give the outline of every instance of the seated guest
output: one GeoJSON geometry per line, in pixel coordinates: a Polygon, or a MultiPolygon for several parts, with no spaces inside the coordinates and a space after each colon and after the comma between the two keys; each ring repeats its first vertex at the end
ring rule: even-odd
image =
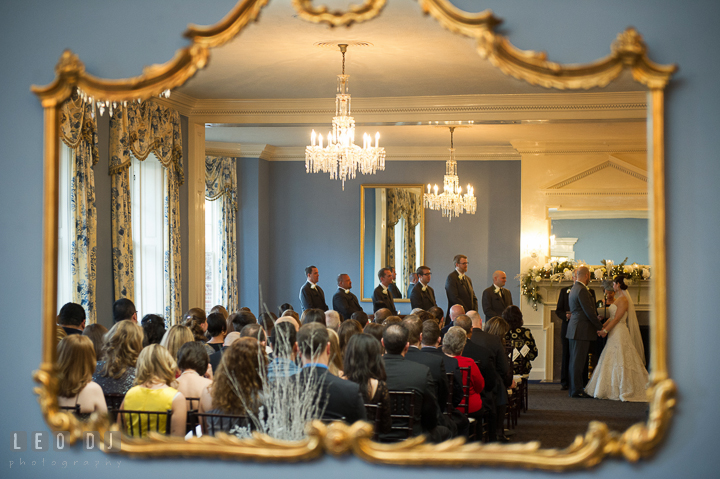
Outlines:
{"type": "Polygon", "coordinates": [[[386,308],[381,308],[383,309],[380,309],[374,313],[374,319],[373,321],[378,324],[383,324],[386,318],[387,318],[393,315],[394,313],[390,311],[390,310],[386,308]]]}
{"type": "Polygon", "coordinates": [[[508,324],[510,330],[506,333],[505,340],[514,347],[520,354],[513,362],[513,373],[517,375],[522,375],[529,374],[532,368],[531,361],[537,357],[538,353],[538,349],[530,329],[523,327],[523,316],[519,307],[513,305],[508,307],[503,311],[502,316],[508,324]],[[527,353],[523,355],[523,348],[527,346],[527,353]]]}
{"type": "Polygon", "coordinates": [[[250,324],[244,327],[240,332],[240,338],[251,337],[255,339],[259,342],[263,349],[267,347],[267,338],[265,332],[259,324],[255,323],[256,324],[250,324]]]}
{"type": "Polygon", "coordinates": [[[91,340],[86,336],[72,334],[66,337],[58,345],[57,369],[58,373],[58,406],[63,407],[72,407],[79,406],[79,413],[108,412],[102,389],[98,384],[92,381],[93,372],[96,364],[94,348],[91,340]]]}
{"type": "Polygon", "coordinates": [[[60,326],[56,326],[56,348],[60,341],[66,337],[67,337],[67,334],[64,329],[60,326]]]}
{"type": "Polygon", "coordinates": [[[459,406],[467,406],[461,409],[471,415],[480,411],[482,407],[482,399],[480,394],[485,386],[485,381],[477,366],[473,360],[460,355],[465,345],[467,338],[465,331],[458,326],[453,326],[448,331],[443,338],[443,352],[450,357],[455,358],[458,362],[460,368],[470,367],[470,377],[468,378],[466,372],[463,372],[463,384],[469,384],[469,396],[466,404],[464,396],[459,406]]]}
{"type": "Polygon", "coordinates": [[[390,310],[391,314],[396,315],[397,311],[395,307],[392,291],[388,288],[393,284],[392,279],[393,275],[391,269],[387,268],[381,268],[378,272],[378,276],[380,283],[375,289],[372,296],[373,306],[373,311],[376,312],[381,309],[386,308],[390,310]]]}
{"type": "Polygon", "coordinates": [[[454,326],[454,320],[459,316],[465,314],[465,311],[463,306],[459,304],[455,304],[450,308],[449,313],[449,321],[441,330],[441,334],[444,335],[450,327],[454,326]]]}
{"type": "Polygon", "coordinates": [[[136,376],[136,361],[142,349],[143,329],[136,323],[129,320],[124,320],[115,324],[105,336],[103,344],[104,360],[98,362],[92,379],[101,386],[104,394],[125,394],[132,386],[136,376]]]}
{"type": "Polygon", "coordinates": [[[442,308],[436,306],[429,309],[428,308],[428,313],[430,313],[436,320],[438,324],[441,328],[444,320],[444,313],[442,309],[442,308]]]}
{"type": "Polygon", "coordinates": [[[265,312],[259,315],[258,321],[259,323],[268,335],[271,334],[275,324],[275,321],[279,318],[273,313],[269,312],[265,312]]]}
{"type": "Polygon", "coordinates": [[[273,349],[273,358],[268,366],[267,377],[269,381],[273,381],[278,377],[289,377],[294,375],[300,370],[295,362],[298,350],[296,339],[297,337],[297,332],[294,324],[288,321],[282,322],[278,321],[270,337],[270,342],[273,349]]]}
{"type": "Polygon", "coordinates": [[[122,417],[128,434],[132,430],[136,436],[146,437],[149,429],[164,432],[166,425],[166,417],[150,417],[150,421],[140,420],[140,414],[122,414],[122,410],[139,411],[154,411],[161,412],[172,410],[170,430],[172,436],[184,436],[186,431],[187,407],[185,396],[176,389],[175,372],[178,366],[170,353],[161,345],[153,344],[143,349],[137,361],[137,374],[132,388],[126,393],[125,398],[120,408],[122,417]]]}
{"type": "MultiPolygon", "coordinates": [[[[181,373],[177,380],[178,385],[177,389],[184,395],[186,399],[195,398],[199,398],[203,389],[210,385],[213,381],[205,376],[208,372],[209,358],[205,349],[201,343],[192,341],[183,345],[178,352],[178,357],[177,366],[181,373]]],[[[197,401],[190,405],[192,409],[197,409],[197,401]]]]}
{"type": "Polygon", "coordinates": [[[221,305],[215,305],[210,311],[210,313],[220,313],[226,321],[229,315],[229,314],[225,307],[221,305]]]}
{"type": "Polygon", "coordinates": [[[108,331],[106,327],[98,323],[97,323],[86,326],[83,331],[82,335],[86,336],[92,341],[97,361],[102,361],[104,358],[104,353],[102,348],[104,340],[104,336],[108,331]]]}
{"type": "Polygon", "coordinates": [[[204,310],[197,308],[192,308],[186,312],[181,323],[183,325],[189,328],[193,335],[195,341],[201,342],[205,347],[208,353],[208,355],[216,352],[214,348],[207,344],[206,332],[208,327],[207,320],[204,310]]]}
{"type": "Polygon", "coordinates": [[[177,353],[181,346],[190,341],[194,341],[193,333],[191,331],[188,327],[177,324],[168,329],[163,337],[160,344],[167,349],[173,358],[177,358],[177,353]]]}
{"type": "Polygon", "coordinates": [[[212,338],[206,344],[213,348],[213,352],[219,351],[222,347],[224,341],[224,337],[226,333],[227,325],[226,319],[219,313],[211,313],[207,318],[207,334],[212,338]]]}
{"type": "MultiPolygon", "coordinates": [[[[378,406],[380,433],[389,433],[392,425],[391,420],[390,401],[387,386],[385,382],[386,376],[382,354],[381,344],[368,334],[359,334],[351,337],[346,349],[343,363],[345,367],[344,372],[345,378],[359,385],[360,391],[365,404],[373,404],[378,406]]],[[[367,417],[370,422],[374,421],[374,417],[367,417]]]]}
{"type": "MultiPolygon", "coordinates": [[[[415,395],[415,420],[413,426],[413,435],[426,434],[432,442],[440,442],[450,437],[450,432],[446,427],[438,425],[439,408],[435,394],[435,385],[430,371],[427,366],[404,359],[409,347],[407,329],[401,324],[392,324],[386,328],[383,334],[383,342],[386,352],[384,359],[387,376],[386,382],[389,391],[413,391],[415,395]]],[[[397,433],[391,432],[380,436],[381,440],[394,440],[403,439],[397,433]]]]}
{"type": "MultiPolygon", "coordinates": [[[[441,343],[441,338],[439,326],[433,321],[428,321],[423,323],[422,327],[421,344],[421,353],[432,355],[439,358],[443,361],[446,373],[450,372],[457,373],[458,364],[457,360],[446,355],[442,351],[439,347],[441,343]]],[[[462,398],[461,376],[458,374],[454,374],[453,387],[453,405],[457,406],[462,398]]]]}
{"type": "Polygon", "coordinates": [[[116,324],[121,321],[126,320],[130,320],[137,324],[137,312],[134,303],[130,300],[126,298],[122,298],[115,301],[113,305],[113,323],[116,324]]]}
{"type": "Polygon", "coordinates": [[[398,324],[402,322],[402,319],[398,316],[393,315],[386,318],[382,324],[386,327],[392,324],[398,324]]]}
{"type": "Polygon", "coordinates": [[[301,325],[300,321],[300,317],[297,312],[296,312],[292,310],[288,310],[284,311],[281,317],[288,317],[293,319],[296,323],[298,330],[301,325]]]}
{"type": "Polygon", "coordinates": [[[144,332],[143,347],[153,344],[160,344],[161,341],[166,331],[165,322],[161,316],[154,314],[147,314],[142,318],[141,323],[144,332]]]}
{"type": "Polygon", "coordinates": [[[224,342],[223,347],[220,351],[214,353],[209,356],[209,361],[214,375],[216,372],[220,362],[223,354],[232,343],[238,339],[240,339],[240,332],[232,331],[226,335],[224,342]]]}
{"type": "Polygon", "coordinates": [[[257,324],[257,320],[255,316],[252,312],[242,310],[238,312],[231,314],[228,318],[228,327],[227,332],[234,331],[240,332],[246,325],[251,324],[257,324]]]}
{"type": "Polygon", "coordinates": [[[312,322],[316,322],[325,326],[325,311],[317,308],[310,308],[303,311],[300,319],[301,325],[304,325],[312,322]]]}
{"type": "Polygon", "coordinates": [[[288,303],[283,303],[283,304],[279,306],[278,310],[280,315],[280,317],[284,316],[286,311],[294,311],[294,309],[292,305],[288,303]]]}
{"type": "Polygon", "coordinates": [[[76,303],[68,302],[61,308],[57,318],[57,324],[63,328],[67,335],[76,334],[82,334],[85,327],[86,315],[85,311],[82,306],[76,303]]]}
{"type": "Polygon", "coordinates": [[[437,306],[433,288],[428,283],[430,282],[432,274],[430,268],[426,266],[420,266],[417,270],[417,275],[419,280],[416,286],[412,291],[410,295],[411,305],[414,308],[418,308],[424,310],[428,310],[433,307],[437,306]]]}
{"type": "Polygon", "coordinates": [[[340,274],[337,279],[338,288],[333,296],[332,302],[333,308],[345,318],[350,318],[354,312],[363,311],[356,296],[351,292],[352,284],[350,277],[346,274],[340,274]]]}
{"type": "Polygon", "coordinates": [[[288,323],[292,324],[297,333],[297,331],[300,326],[298,322],[293,318],[289,316],[285,316],[278,318],[278,319],[275,324],[276,328],[278,324],[284,323],[288,323]]]}
{"type": "Polygon", "coordinates": [[[363,333],[363,330],[360,324],[356,321],[351,319],[347,321],[343,322],[338,330],[339,344],[341,354],[343,354],[351,337],[355,335],[363,333]]]}
{"type": "Polygon", "coordinates": [[[343,370],[344,356],[340,349],[338,335],[333,329],[328,329],[328,333],[330,345],[330,355],[328,365],[329,372],[335,376],[344,377],[343,370]]]}
{"type": "MultiPolygon", "coordinates": [[[[262,377],[267,366],[267,358],[263,349],[255,338],[246,337],[236,340],[224,353],[213,382],[201,392],[199,413],[252,416],[257,417],[262,401],[262,392],[263,386],[262,377]]],[[[229,427],[249,425],[249,421],[232,420],[229,427]]],[[[216,427],[221,427],[219,420],[215,421],[216,427]]],[[[229,426],[226,421],[223,426],[229,426]]]]}
{"type": "Polygon", "coordinates": [[[343,420],[350,424],[360,420],[366,420],[366,413],[362,396],[358,384],[334,376],[328,372],[328,365],[330,354],[330,346],[327,328],[317,323],[309,323],[300,328],[297,335],[297,340],[302,359],[302,369],[294,377],[303,384],[312,384],[317,393],[316,400],[320,406],[320,410],[324,410],[323,419],[330,420],[343,420]]]}
{"type": "Polygon", "coordinates": [[[352,319],[358,322],[363,329],[368,323],[368,314],[363,311],[357,311],[352,314],[351,319],[352,319]]]}
{"type": "Polygon", "coordinates": [[[334,310],[329,310],[325,312],[325,323],[328,329],[333,329],[336,333],[342,320],[339,313],[334,310]]]}
{"type": "Polygon", "coordinates": [[[384,348],[382,345],[382,335],[385,329],[382,325],[375,323],[369,323],[364,327],[363,333],[368,334],[377,339],[378,343],[380,343],[381,349],[381,354],[385,354],[384,348]]]}
{"type": "Polygon", "coordinates": [[[483,405],[483,409],[494,414],[495,408],[495,399],[494,395],[497,382],[498,383],[494,357],[492,351],[472,341],[473,331],[471,319],[466,315],[461,315],[455,319],[455,324],[466,332],[467,339],[464,349],[460,355],[471,359],[476,363],[485,382],[485,386],[481,393],[481,397],[483,405]]]}

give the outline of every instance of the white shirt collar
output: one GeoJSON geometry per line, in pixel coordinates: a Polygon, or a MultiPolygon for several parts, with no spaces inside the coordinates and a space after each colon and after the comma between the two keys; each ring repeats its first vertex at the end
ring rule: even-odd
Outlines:
{"type": "Polygon", "coordinates": [[[380,284],[380,285],[383,289],[383,294],[388,294],[388,287],[387,287],[381,283],[380,284]]]}
{"type": "Polygon", "coordinates": [[[495,284],[493,284],[494,288],[495,288],[494,292],[497,293],[501,292],[503,288],[498,286],[495,284]]]}
{"type": "Polygon", "coordinates": [[[306,281],[311,285],[311,289],[316,289],[317,287],[316,283],[314,283],[309,280],[306,281]]]}

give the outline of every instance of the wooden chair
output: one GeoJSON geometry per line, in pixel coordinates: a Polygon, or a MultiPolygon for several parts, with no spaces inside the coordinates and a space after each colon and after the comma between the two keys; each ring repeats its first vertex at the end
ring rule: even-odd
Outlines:
{"type": "Polygon", "coordinates": [[[186,433],[191,431],[195,431],[196,426],[198,425],[196,413],[198,412],[199,404],[199,398],[191,397],[186,397],[187,407],[187,414],[186,433]]]}
{"type": "Polygon", "coordinates": [[[195,412],[191,415],[195,416],[194,420],[201,426],[202,434],[213,436],[219,432],[229,433],[235,427],[246,427],[250,425],[250,422],[247,416],[243,415],[220,414],[210,413],[199,413],[195,412]]]}
{"type": "Polygon", "coordinates": [[[379,405],[375,404],[368,404],[364,404],[368,421],[373,423],[374,431],[373,437],[373,441],[378,441],[379,437],[379,433],[381,421],[380,409],[379,405]]]}
{"type": "Polygon", "coordinates": [[[80,413],[80,405],[76,405],[72,406],[59,406],[60,411],[68,412],[73,414],[77,418],[82,421],[86,421],[90,417],[91,413],[80,413]]]}
{"type": "Polygon", "coordinates": [[[415,401],[416,393],[413,391],[389,391],[390,404],[392,424],[391,431],[400,431],[405,437],[400,439],[405,439],[413,436],[413,431],[415,416],[415,401]]]}
{"type": "Polygon", "coordinates": [[[136,437],[142,437],[146,436],[148,432],[152,431],[167,435],[170,435],[171,429],[171,424],[172,410],[162,411],[123,410],[122,410],[118,413],[122,430],[128,435],[136,437]],[[134,419],[137,418],[137,423],[136,425],[134,419]]]}

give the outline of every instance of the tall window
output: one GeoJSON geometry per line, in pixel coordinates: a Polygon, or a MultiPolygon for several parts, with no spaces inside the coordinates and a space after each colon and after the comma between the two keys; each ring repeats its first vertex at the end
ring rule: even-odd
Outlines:
{"type": "Polygon", "coordinates": [[[72,288],[73,284],[71,268],[72,246],[74,231],[70,201],[71,175],[71,165],[75,158],[75,151],[59,140],[60,145],[59,192],[58,241],[58,277],[57,302],[58,310],[66,303],[73,301],[72,288]]]}
{"type": "Polygon", "coordinates": [[[134,301],[140,317],[146,314],[156,314],[164,316],[165,307],[164,300],[164,253],[165,237],[163,199],[163,176],[166,172],[155,155],[151,154],[142,162],[133,157],[130,172],[132,185],[131,200],[135,296],[134,301]]]}
{"type": "Polygon", "coordinates": [[[222,210],[222,198],[211,201],[205,199],[205,308],[207,312],[216,305],[222,304],[222,279],[220,275],[221,271],[222,249],[222,223],[223,219],[222,210]]]}

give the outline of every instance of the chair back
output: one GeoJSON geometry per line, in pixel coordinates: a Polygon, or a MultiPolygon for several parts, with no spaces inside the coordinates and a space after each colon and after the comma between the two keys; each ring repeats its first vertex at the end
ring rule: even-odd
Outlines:
{"type": "Polygon", "coordinates": [[[59,409],[65,412],[71,413],[80,420],[83,421],[89,419],[91,413],[80,413],[80,406],[81,405],[77,404],[73,406],[60,406],[59,409]]]}
{"type": "Polygon", "coordinates": [[[120,423],[122,428],[128,435],[136,437],[146,437],[148,432],[152,431],[167,435],[170,435],[171,429],[171,424],[172,410],[162,411],[123,410],[122,410],[119,413],[120,423]]]}
{"type": "Polygon", "coordinates": [[[251,425],[250,421],[246,415],[217,414],[218,413],[201,413],[193,412],[192,414],[195,418],[196,423],[200,425],[203,434],[213,436],[219,432],[231,433],[232,429],[236,427],[247,427],[251,425]]]}
{"type": "Polygon", "coordinates": [[[107,406],[111,421],[116,422],[116,417],[122,403],[124,399],[125,395],[120,393],[107,393],[109,394],[104,394],[105,400],[107,406]]]}
{"type": "Polygon", "coordinates": [[[368,421],[372,421],[374,427],[374,431],[373,440],[377,441],[379,436],[379,432],[381,420],[380,408],[378,404],[368,404],[364,404],[368,421]]]}
{"type": "Polygon", "coordinates": [[[413,391],[389,391],[389,395],[392,425],[391,431],[399,434],[393,434],[393,437],[400,437],[400,439],[405,439],[413,436],[413,432],[415,417],[415,411],[416,393],[413,391]]]}
{"type": "Polygon", "coordinates": [[[186,397],[187,409],[187,417],[186,432],[194,431],[197,425],[198,425],[196,413],[198,412],[199,404],[199,398],[193,397],[186,397]]]}
{"type": "Polygon", "coordinates": [[[458,369],[462,376],[462,403],[457,406],[457,409],[461,410],[465,415],[469,415],[469,407],[470,385],[470,381],[471,367],[459,367],[458,369]]]}
{"type": "Polygon", "coordinates": [[[454,376],[454,372],[447,372],[446,374],[448,382],[448,394],[446,406],[446,410],[443,413],[444,415],[449,416],[454,408],[453,403],[453,398],[454,382],[455,378],[454,376]]]}

